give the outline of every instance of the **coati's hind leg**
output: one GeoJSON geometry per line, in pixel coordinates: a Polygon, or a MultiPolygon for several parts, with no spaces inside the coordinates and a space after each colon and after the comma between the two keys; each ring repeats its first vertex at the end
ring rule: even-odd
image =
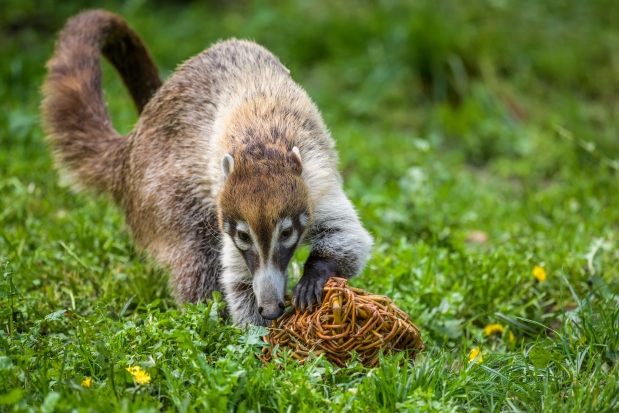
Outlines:
{"type": "Polygon", "coordinates": [[[196,303],[202,301],[207,298],[212,298],[212,291],[222,291],[217,281],[219,274],[219,260],[218,253],[204,251],[199,249],[189,251],[185,250],[177,256],[175,262],[171,264],[172,274],[171,283],[175,293],[176,298],[179,303],[184,302],[196,303]]]}
{"type": "MultiPolygon", "coordinates": [[[[178,302],[189,302],[196,303],[212,297],[212,291],[223,292],[219,279],[221,268],[221,241],[221,237],[215,212],[201,210],[200,214],[194,213],[193,217],[183,222],[184,226],[179,226],[180,230],[174,231],[183,240],[172,249],[165,251],[165,260],[171,269],[171,284],[173,288],[178,302]]],[[[172,239],[177,238],[172,235],[164,241],[172,245],[176,244],[172,239]]]]}

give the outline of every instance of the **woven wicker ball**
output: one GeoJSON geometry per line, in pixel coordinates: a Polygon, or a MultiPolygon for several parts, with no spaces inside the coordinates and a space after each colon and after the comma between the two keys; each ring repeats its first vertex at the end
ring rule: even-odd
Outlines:
{"type": "Polygon", "coordinates": [[[368,366],[375,366],[379,360],[380,349],[386,354],[407,350],[410,358],[414,359],[417,354],[424,349],[419,330],[410,320],[408,315],[396,307],[390,299],[384,296],[375,295],[363,290],[347,286],[347,280],[342,278],[332,278],[325,284],[322,307],[311,313],[307,310],[302,313],[290,308],[278,320],[274,320],[268,335],[263,338],[271,346],[263,349],[262,360],[269,361],[272,357],[272,352],[277,344],[280,348],[289,348],[294,357],[303,362],[309,358],[310,353],[316,355],[323,354],[331,363],[343,367],[351,357],[351,352],[356,351],[359,361],[368,366]]]}

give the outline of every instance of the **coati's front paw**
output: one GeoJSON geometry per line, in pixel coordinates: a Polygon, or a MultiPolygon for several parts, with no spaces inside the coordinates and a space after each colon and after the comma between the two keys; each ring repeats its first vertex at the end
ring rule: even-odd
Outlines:
{"type": "Polygon", "coordinates": [[[294,289],[292,299],[296,309],[304,312],[307,307],[312,311],[320,306],[322,302],[323,292],[324,286],[328,279],[336,275],[336,266],[335,262],[327,258],[317,257],[310,255],[304,267],[304,274],[294,289]]]}
{"type": "Polygon", "coordinates": [[[310,312],[321,305],[324,286],[329,277],[318,277],[306,276],[304,275],[295,287],[293,291],[292,301],[296,309],[304,312],[306,308],[310,308],[310,312]]]}

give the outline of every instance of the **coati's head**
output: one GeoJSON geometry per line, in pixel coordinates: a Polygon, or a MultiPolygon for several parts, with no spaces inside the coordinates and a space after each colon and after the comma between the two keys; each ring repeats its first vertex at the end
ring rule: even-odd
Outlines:
{"type": "Polygon", "coordinates": [[[266,319],[275,319],[283,313],[287,276],[286,269],[312,218],[307,185],[301,177],[302,165],[299,149],[295,147],[289,151],[273,151],[268,154],[254,152],[247,150],[234,156],[227,154],[222,158],[222,165],[225,181],[219,197],[219,215],[220,225],[226,236],[230,237],[243,258],[252,277],[252,285],[260,315],[266,319]]]}

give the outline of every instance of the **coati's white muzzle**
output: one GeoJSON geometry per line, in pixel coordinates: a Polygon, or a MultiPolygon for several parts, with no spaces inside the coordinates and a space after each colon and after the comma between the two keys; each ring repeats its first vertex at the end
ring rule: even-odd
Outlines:
{"type": "Polygon", "coordinates": [[[284,295],[286,287],[287,277],[286,273],[270,266],[263,268],[259,268],[254,275],[253,282],[253,289],[257,301],[258,311],[263,318],[268,320],[272,320],[277,318],[283,314],[285,308],[284,299],[284,295]]]}

